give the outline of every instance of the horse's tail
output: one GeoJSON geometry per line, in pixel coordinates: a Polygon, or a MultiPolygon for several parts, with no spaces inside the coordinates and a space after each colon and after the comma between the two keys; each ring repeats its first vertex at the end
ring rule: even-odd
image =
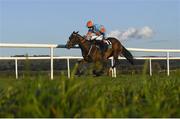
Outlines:
{"type": "Polygon", "coordinates": [[[133,57],[131,53],[123,46],[122,45],[123,49],[122,47],[122,53],[125,58],[133,65],[134,63],[133,57]]]}

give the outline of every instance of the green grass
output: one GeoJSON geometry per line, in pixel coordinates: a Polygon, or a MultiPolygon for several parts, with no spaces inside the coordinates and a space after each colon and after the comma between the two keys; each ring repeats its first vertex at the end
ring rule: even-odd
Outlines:
{"type": "Polygon", "coordinates": [[[180,117],[180,72],[178,71],[168,77],[165,75],[154,75],[151,77],[145,74],[141,75],[121,75],[116,78],[105,77],[101,77],[83,76],[79,78],[74,76],[72,79],[68,79],[63,75],[56,76],[54,80],[49,80],[48,76],[39,75],[34,77],[30,76],[16,80],[10,76],[6,77],[1,77],[0,82],[0,117],[180,117]]]}

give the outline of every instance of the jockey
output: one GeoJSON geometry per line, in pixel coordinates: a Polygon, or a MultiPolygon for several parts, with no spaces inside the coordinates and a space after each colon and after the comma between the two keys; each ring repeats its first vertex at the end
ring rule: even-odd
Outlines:
{"type": "MultiPolygon", "coordinates": [[[[108,43],[106,39],[105,41],[105,33],[106,31],[104,26],[102,25],[96,24],[92,24],[94,23],[90,20],[89,20],[86,25],[89,30],[88,31],[85,37],[86,37],[86,39],[91,41],[92,44],[98,44],[98,47],[99,45],[102,52],[102,56],[103,54],[103,53],[107,48],[109,44],[108,43]]],[[[88,57],[91,51],[92,47],[92,45],[87,55],[87,57],[88,57]]]]}
{"type": "Polygon", "coordinates": [[[94,23],[90,20],[89,20],[86,25],[89,30],[88,31],[86,35],[87,40],[103,40],[105,36],[105,31],[106,31],[103,25],[96,24],[92,24],[94,23]]]}

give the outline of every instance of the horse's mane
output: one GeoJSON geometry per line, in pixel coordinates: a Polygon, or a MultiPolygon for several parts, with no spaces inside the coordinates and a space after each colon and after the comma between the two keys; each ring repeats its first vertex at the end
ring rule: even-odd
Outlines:
{"type": "Polygon", "coordinates": [[[85,39],[83,36],[78,33],[76,33],[78,36],[84,39],[85,39]]]}
{"type": "Polygon", "coordinates": [[[77,37],[80,37],[87,42],[91,42],[84,37],[78,33],[75,34],[79,36],[77,37]]]}

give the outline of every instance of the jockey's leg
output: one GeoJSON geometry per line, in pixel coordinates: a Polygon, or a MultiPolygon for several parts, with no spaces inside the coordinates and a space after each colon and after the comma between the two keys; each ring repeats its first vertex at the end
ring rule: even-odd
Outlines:
{"type": "Polygon", "coordinates": [[[87,60],[91,59],[90,58],[91,51],[93,46],[95,43],[95,41],[98,36],[94,35],[92,37],[91,35],[90,44],[91,42],[90,47],[88,53],[85,58],[87,60]]]}
{"type": "Polygon", "coordinates": [[[91,58],[91,51],[93,47],[93,44],[91,43],[89,50],[87,54],[84,59],[87,61],[89,61],[91,58]]]}
{"type": "Polygon", "coordinates": [[[102,35],[98,36],[92,36],[92,39],[95,39],[97,44],[100,48],[102,56],[104,55],[104,53],[108,48],[108,40],[107,43],[105,39],[104,41],[104,36],[102,35]]]}

